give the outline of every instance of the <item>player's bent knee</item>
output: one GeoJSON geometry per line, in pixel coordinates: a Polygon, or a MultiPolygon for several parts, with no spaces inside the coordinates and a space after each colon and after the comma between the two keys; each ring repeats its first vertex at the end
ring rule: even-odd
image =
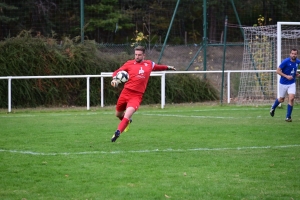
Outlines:
{"type": "Polygon", "coordinates": [[[116,111],[115,116],[119,118],[123,116],[124,114],[124,112],[117,112],[116,111]]]}

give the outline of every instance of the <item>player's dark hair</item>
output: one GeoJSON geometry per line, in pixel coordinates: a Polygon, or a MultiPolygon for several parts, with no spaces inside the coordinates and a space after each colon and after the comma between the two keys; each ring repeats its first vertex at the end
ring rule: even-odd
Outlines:
{"type": "Polygon", "coordinates": [[[296,51],[298,54],[298,50],[295,48],[291,49],[291,53],[293,51],[296,51]]]}
{"type": "Polygon", "coordinates": [[[145,53],[145,47],[141,46],[137,46],[137,48],[136,46],[134,50],[143,51],[141,52],[145,53]]]}

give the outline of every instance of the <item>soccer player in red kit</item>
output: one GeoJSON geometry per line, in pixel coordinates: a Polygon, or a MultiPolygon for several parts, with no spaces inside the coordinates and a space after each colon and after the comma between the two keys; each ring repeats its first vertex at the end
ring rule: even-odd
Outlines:
{"type": "Polygon", "coordinates": [[[141,103],[143,95],[146,89],[149,78],[152,71],[177,70],[173,66],[161,65],[156,64],[150,60],[144,60],[145,56],[145,48],[141,46],[137,46],[134,50],[135,50],[135,59],[128,61],[118,69],[113,72],[113,79],[110,84],[114,87],[117,87],[120,81],[115,78],[116,74],[120,71],[126,71],[129,75],[129,80],[125,84],[123,89],[118,99],[116,106],[116,116],[121,120],[116,131],[111,139],[112,142],[115,142],[122,132],[126,129],[128,129],[129,124],[132,122],[131,118],[133,114],[137,111],[141,103]]]}

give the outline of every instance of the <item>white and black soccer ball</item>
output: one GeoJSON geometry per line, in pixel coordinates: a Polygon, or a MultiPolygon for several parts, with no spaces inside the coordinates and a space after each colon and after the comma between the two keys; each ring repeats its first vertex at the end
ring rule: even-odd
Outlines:
{"type": "Polygon", "coordinates": [[[119,71],[116,76],[116,79],[120,80],[123,84],[124,83],[128,81],[129,79],[129,74],[125,71],[119,71]]]}

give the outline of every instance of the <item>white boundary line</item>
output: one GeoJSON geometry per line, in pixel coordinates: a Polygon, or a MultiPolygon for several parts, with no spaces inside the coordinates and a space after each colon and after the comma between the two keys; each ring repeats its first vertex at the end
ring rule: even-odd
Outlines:
{"type": "Polygon", "coordinates": [[[82,152],[78,152],[70,153],[72,152],[52,153],[47,153],[28,151],[14,150],[10,150],[0,149],[0,152],[6,152],[18,154],[23,154],[41,156],[48,156],[67,155],[65,156],[72,155],[80,155],[101,154],[113,154],[134,153],[142,153],[163,152],[180,152],[201,151],[217,151],[238,150],[259,149],[271,149],[300,147],[300,144],[295,144],[293,145],[272,146],[258,146],[246,147],[226,148],[203,148],[183,149],[164,149],[144,150],[139,150],[119,151],[98,151],[82,152]]]}
{"type": "MultiPolygon", "coordinates": [[[[168,117],[173,117],[188,118],[210,118],[225,119],[232,119],[237,117],[228,117],[212,116],[205,116],[201,115],[203,116],[198,115],[200,116],[196,115],[181,115],[165,114],[143,114],[141,115],[149,116],[153,116],[168,117]]],[[[257,118],[256,116],[255,118],[257,118]]]]}
{"type": "MultiPolygon", "coordinates": [[[[54,110],[53,112],[49,110],[49,112],[47,111],[39,113],[33,113],[35,112],[29,113],[22,113],[22,111],[14,113],[11,115],[7,115],[6,111],[2,113],[0,112],[0,117],[34,117],[42,115],[48,116],[69,115],[71,116],[76,115],[88,115],[109,114],[114,114],[115,112],[114,108],[110,110],[112,111],[104,111],[98,110],[91,112],[87,112],[85,111],[81,112],[81,110],[75,111],[76,112],[66,110],[58,113],[57,114],[54,110]],[[77,113],[80,112],[82,113],[77,113]]],[[[226,109],[210,108],[202,109],[188,110],[183,110],[179,109],[175,110],[145,110],[141,109],[136,112],[135,114],[151,113],[166,113],[173,112],[171,113],[178,112],[201,112],[222,111],[252,111],[267,110],[271,109],[268,107],[258,107],[254,108],[230,108],[226,109]]],[[[297,110],[300,109],[300,108],[296,107],[292,108],[297,110]]]]}

